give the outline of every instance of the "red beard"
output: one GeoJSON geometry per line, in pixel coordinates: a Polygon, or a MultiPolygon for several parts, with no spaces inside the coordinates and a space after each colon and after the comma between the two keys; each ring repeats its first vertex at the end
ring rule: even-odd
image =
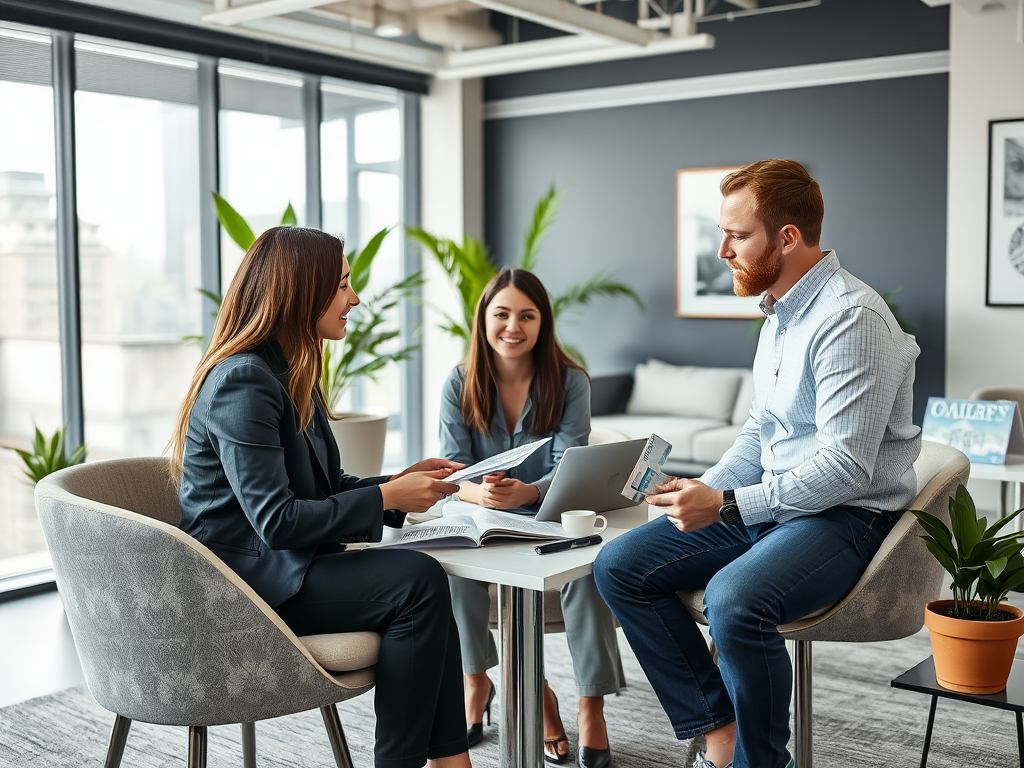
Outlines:
{"type": "Polygon", "coordinates": [[[770,242],[754,262],[748,267],[733,270],[734,291],[737,296],[744,297],[758,296],[763,293],[780,278],[783,266],[782,259],[777,246],[774,242],[770,242]]]}

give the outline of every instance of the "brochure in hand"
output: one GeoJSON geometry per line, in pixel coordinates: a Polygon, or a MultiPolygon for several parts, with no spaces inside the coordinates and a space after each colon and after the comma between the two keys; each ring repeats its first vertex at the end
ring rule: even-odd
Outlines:
{"type": "Polygon", "coordinates": [[[656,434],[652,434],[634,468],[626,485],[621,494],[634,503],[639,503],[645,496],[656,492],[654,486],[665,482],[669,477],[662,470],[672,448],[671,444],[656,434]]]}
{"type": "Polygon", "coordinates": [[[496,455],[460,470],[445,478],[445,482],[457,484],[463,481],[470,480],[481,477],[487,474],[503,471],[519,465],[536,450],[550,442],[552,438],[547,438],[517,447],[496,455]]]}
{"type": "Polygon", "coordinates": [[[564,539],[568,536],[559,523],[543,522],[461,501],[449,501],[444,506],[444,515],[433,520],[401,529],[396,539],[378,544],[374,548],[396,547],[411,548],[450,547],[478,547],[494,539],[546,540],[564,539]]]}

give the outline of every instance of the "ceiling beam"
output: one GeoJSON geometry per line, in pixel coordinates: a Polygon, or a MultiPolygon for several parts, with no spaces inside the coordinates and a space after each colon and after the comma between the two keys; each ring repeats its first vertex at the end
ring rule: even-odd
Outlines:
{"type": "Polygon", "coordinates": [[[645,46],[659,35],[640,28],[633,24],[583,8],[565,0],[471,0],[476,4],[489,9],[534,22],[552,28],[571,33],[601,38],[618,43],[626,43],[636,46],[645,46]]]}
{"type": "Polygon", "coordinates": [[[554,38],[445,54],[444,62],[435,75],[440,79],[458,79],[483,77],[605,61],[619,60],[714,48],[715,38],[711,35],[702,33],[682,38],[663,37],[642,48],[619,43],[611,43],[597,38],[576,36],[554,38]]]}
{"type": "Polygon", "coordinates": [[[214,23],[229,26],[255,20],[288,14],[330,4],[339,0],[263,0],[203,15],[201,21],[208,23],[214,23]]]}

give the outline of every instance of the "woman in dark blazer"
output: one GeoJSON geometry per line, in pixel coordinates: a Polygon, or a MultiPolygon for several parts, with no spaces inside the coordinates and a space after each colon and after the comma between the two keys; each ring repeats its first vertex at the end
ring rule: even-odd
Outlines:
{"type": "Polygon", "coordinates": [[[343,474],[320,384],[322,340],[345,337],[348,311],[360,302],[349,285],[349,269],[340,239],[315,230],[282,227],[268,230],[250,247],[225,296],[210,346],[196,372],[176,424],[171,465],[173,478],[178,483],[182,529],[207,545],[244,579],[299,635],[370,630],[383,635],[377,671],[375,764],[380,768],[464,768],[470,765],[463,715],[460,649],[445,572],[433,558],[418,552],[399,550],[344,551],[347,543],[380,541],[385,522],[401,523],[397,512],[421,512],[458,487],[443,481],[459,464],[439,459],[426,460],[396,475],[361,479],[343,474]]]}

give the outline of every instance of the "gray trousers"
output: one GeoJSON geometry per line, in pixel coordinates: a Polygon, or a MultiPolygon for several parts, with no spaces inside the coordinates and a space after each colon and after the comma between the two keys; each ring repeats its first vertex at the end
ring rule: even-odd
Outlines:
{"type": "MultiPolygon", "coordinates": [[[[616,635],[613,615],[598,592],[593,576],[587,576],[570,582],[561,588],[561,604],[578,696],[599,696],[616,693],[626,685],[616,635]]],[[[478,674],[498,665],[498,655],[493,636],[489,628],[490,606],[488,583],[449,575],[454,617],[459,630],[464,674],[478,674]]]]}

